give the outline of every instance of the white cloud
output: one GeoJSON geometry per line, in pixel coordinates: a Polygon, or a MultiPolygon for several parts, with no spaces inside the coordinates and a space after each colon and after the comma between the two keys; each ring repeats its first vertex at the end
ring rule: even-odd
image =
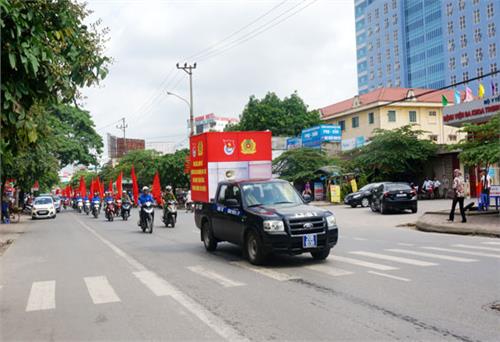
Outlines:
{"type": "MultiPolygon", "coordinates": [[[[188,77],[180,70],[174,70],[161,89],[162,82],[177,62],[185,62],[184,58],[215,43],[280,3],[276,1],[89,1],[88,8],[94,11],[91,20],[101,19],[110,30],[107,54],[115,59],[109,74],[100,87],[84,90],[86,108],[91,112],[98,128],[126,116],[129,125],[128,136],[140,138],[160,137],[164,140],[182,141],[187,130],[188,109],[185,103],[164,93],[166,88],[188,98],[188,77]],[[147,102],[163,88],[163,94],[147,102]]],[[[213,112],[225,116],[239,116],[250,95],[261,97],[268,91],[274,91],[280,96],[286,96],[297,90],[311,108],[318,108],[352,96],[356,91],[356,74],[354,12],[352,0],[319,0],[294,16],[254,38],[212,59],[198,61],[194,59],[186,62],[199,62],[194,74],[194,106],[196,115],[213,112]]],[[[309,2],[288,1],[277,8],[267,17],[253,25],[235,37],[242,35],[284,11],[297,5],[297,10],[309,2]]],[[[121,133],[112,126],[99,132],[121,133]]]]}

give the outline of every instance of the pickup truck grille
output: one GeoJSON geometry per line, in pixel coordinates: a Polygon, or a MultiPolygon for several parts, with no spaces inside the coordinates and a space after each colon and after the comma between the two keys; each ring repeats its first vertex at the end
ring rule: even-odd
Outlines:
{"type": "Polygon", "coordinates": [[[298,218],[288,219],[287,222],[291,235],[296,235],[316,233],[324,233],[325,229],[325,220],[321,217],[304,217],[302,218],[298,218]]]}

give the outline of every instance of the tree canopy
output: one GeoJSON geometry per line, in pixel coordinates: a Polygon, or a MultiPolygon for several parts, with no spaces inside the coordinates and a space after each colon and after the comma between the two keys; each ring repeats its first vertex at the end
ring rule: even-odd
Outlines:
{"type": "Polygon", "coordinates": [[[350,166],[357,168],[368,176],[370,181],[408,181],[416,178],[417,175],[422,172],[424,164],[433,156],[437,149],[437,145],[431,141],[419,138],[425,131],[413,129],[411,125],[407,125],[402,127],[390,130],[380,129],[373,130],[375,134],[368,145],[363,146],[358,152],[350,166]]]}
{"type": "Polygon", "coordinates": [[[269,92],[263,99],[258,99],[254,96],[251,96],[240,117],[239,124],[229,125],[226,130],[234,131],[239,130],[247,131],[252,130],[271,130],[274,136],[296,136],[305,128],[317,125],[321,123],[320,116],[318,111],[309,111],[307,106],[297,93],[294,93],[288,97],[281,99],[273,92],[269,92]]]}
{"type": "Polygon", "coordinates": [[[452,148],[461,150],[459,157],[462,162],[468,166],[481,166],[487,169],[493,164],[499,162],[500,158],[500,115],[496,115],[489,121],[483,124],[466,124],[461,128],[460,132],[466,133],[466,136],[457,144],[452,148]]]}
{"type": "Polygon", "coordinates": [[[79,88],[97,83],[106,76],[110,58],[103,55],[103,47],[105,31],[99,31],[99,22],[88,25],[84,22],[90,13],[83,4],[68,0],[59,1],[39,0],[25,1],[24,0],[0,1],[0,26],[2,31],[1,50],[1,97],[2,111],[1,120],[2,138],[0,143],[1,171],[2,185],[6,178],[16,178],[19,185],[26,189],[30,187],[35,179],[46,185],[56,184],[58,167],[74,162],[86,164],[95,162],[95,154],[100,153],[102,142],[93,129],[93,124],[88,113],[78,108],[79,88]]]}
{"type": "Polygon", "coordinates": [[[329,165],[333,163],[333,160],[328,157],[325,152],[318,149],[304,148],[289,150],[285,152],[273,161],[273,173],[278,174],[282,178],[292,182],[304,182],[309,181],[317,177],[316,171],[321,167],[329,165]]]}

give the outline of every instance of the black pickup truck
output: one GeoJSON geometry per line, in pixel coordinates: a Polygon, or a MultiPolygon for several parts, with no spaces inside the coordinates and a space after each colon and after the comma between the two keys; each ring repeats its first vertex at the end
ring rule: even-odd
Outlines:
{"type": "Polygon", "coordinates": [[[309,251],[314,259],[322,260],[327,258],[331,249],[338,241],[338,229],[334,215],[329,211],[308,205],[289,182],[282,180],[275,179],[271,180],[252,180],[220,182],[215,197],[210,203],[195,203],[195,222],[200,231],[200,236],[207,251],[214,251],[219,241],[227,241],[242,246],[249,261],[253,264],[263,264],[270,253],[300,254],[309,251]]]}

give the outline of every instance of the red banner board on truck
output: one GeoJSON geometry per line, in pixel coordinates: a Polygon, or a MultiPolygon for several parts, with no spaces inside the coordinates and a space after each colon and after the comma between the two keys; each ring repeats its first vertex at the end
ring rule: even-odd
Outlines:
{"type": "Polygon", "coordinates": [[[271,131],[245,131],[243,132],[210,132],[190,137],[190,154],[191,194],[193,201],[202,202],[207,202],[215,196],[217,185],[220,181],[227,180],[258,179],[271,178],[271,162],[272,158],[271,131]]]}

